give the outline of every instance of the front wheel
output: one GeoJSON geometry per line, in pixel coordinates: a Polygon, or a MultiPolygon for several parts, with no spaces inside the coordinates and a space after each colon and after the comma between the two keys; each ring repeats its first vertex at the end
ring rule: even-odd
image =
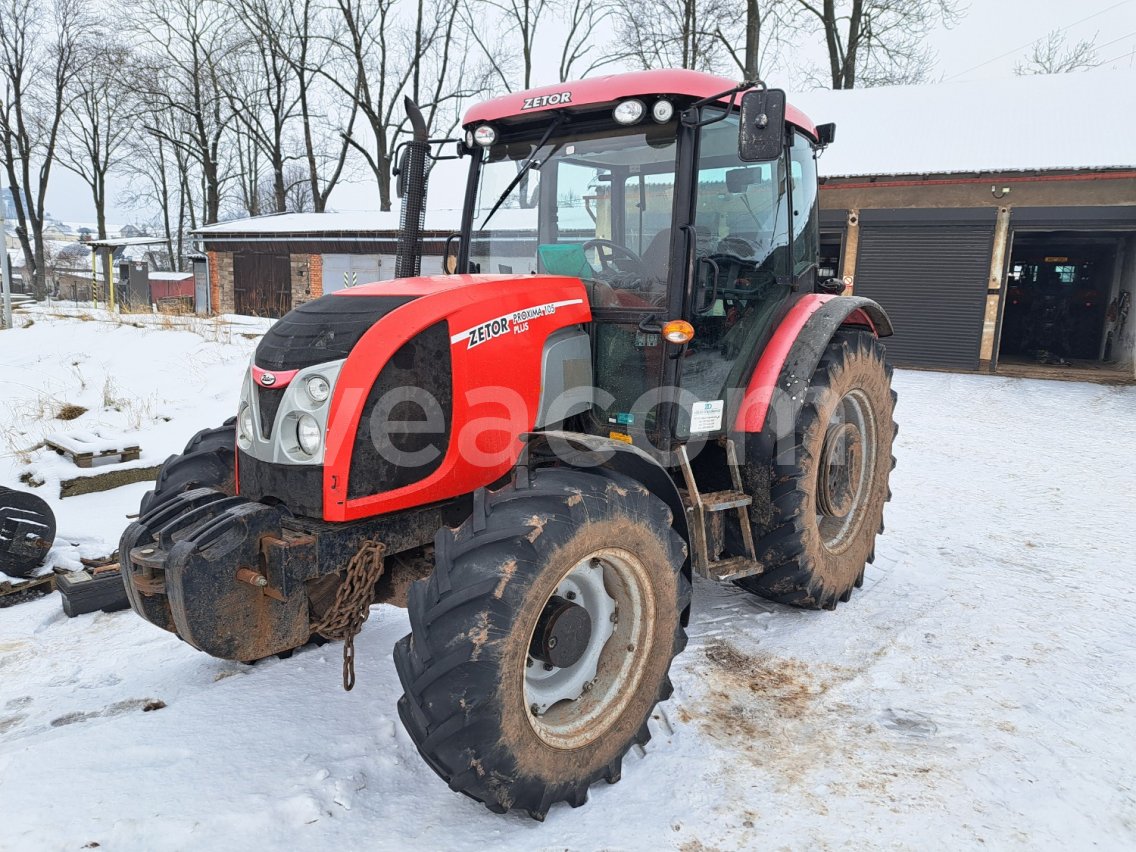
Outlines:
{"type": "Polygon", "coordinates": [[[452,788],[484,803],[493,812],[521,809],[540,820],[555,802],[583,805],[590,785],[602,778],[612,783],[619,779],[622,757],[632,745],[649,739],[647,720],[656,704],[670,696],[669,666],[687,641],[682,621],[690,600],[690,583],[684,573],[685,549],[666,505],[637,482],[620,475],[549,469],[535,472],[530,488],[507,487],[486,497],[483,508],[456,530],[443,529],[436,538],[436,567],[430,579],[411,588],[408,607],[413,631],[395,647],[395,663],[405,692],[398,705],[402,721],[424,759],[452,788]]]}
{"type": "Polygon", "coordinates": [[[893,412],[896,399],[882,345],[871,333],[843,330],[830,342],[812,378],[807,395],[789,432],[758,437],[759,448],[747,453],[747,477],[751,488],[768,482],[771,509],[767,517],[754,520],[754,535],[758,559],[765,567],[764,573],[736,581],[744,588],[769,599],[803,608],[830,609],[849,599],[854,588],[862,585],[865,565],[874,559],[875,538],[883,529],[883,508],[890,496],[889,476],[894,464],[892,447],[895,431],[893,412]]]}
{"type": "Polygon", "coordinates": [[[161,465],[153,490],[147,492],[141,501],[140,514],[144,514],[182,492],[201,487],[215,488],[229,495],[235,494],[236,417],[231,417],[218,427],[202,430],[192,437],[181,454],[171,456],[161,465]]]}

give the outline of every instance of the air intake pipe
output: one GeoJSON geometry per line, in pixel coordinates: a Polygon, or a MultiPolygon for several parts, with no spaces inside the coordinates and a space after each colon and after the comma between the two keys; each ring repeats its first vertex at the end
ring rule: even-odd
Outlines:
{"type": "Polygon", "coordinates": [[[428,174],[427,165],[429,149],[427,125],[420,109],[409,97],[404,97],[404,106],[413,131],[411,141],[403,144],[396,171],[396,191],[401,199],[400,237],[396,253],[395,278],[413,277],[420,274],[428,174]]]}

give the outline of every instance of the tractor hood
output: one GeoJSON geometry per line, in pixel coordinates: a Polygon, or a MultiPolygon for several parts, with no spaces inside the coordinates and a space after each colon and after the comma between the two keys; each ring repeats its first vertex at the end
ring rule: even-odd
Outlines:
{"type": "Polygon", "coordinates": [[[379,282],[336,292],[298,307],[277,322],[259,343],[246,377],[238,420],[238,487],[250,499],[280,501],[302,514],[339,522],[451,498],[495,481],[511,468],[521,448],[516,436],[535,427],[548,407],[544,391],[563,388],[565,375],[590,385],[590,350],[580,325],[592,319],[585,286],[578,278],[543,275],[439,275],[379,282]]]}

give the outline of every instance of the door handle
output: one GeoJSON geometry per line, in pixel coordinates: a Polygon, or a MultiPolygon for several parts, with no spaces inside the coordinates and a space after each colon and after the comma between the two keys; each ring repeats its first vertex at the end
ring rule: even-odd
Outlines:
{"type": "Polygon", "coordinates": [[[698,265],[706,264],[710,267],[712,286],[709,298],[705,304],[697,309],[696,313],[700,315],[705,314],[712,309],[716,302],[718,297],[718,283],[720,275],[720,268],[717,262],[711,257],[700,257],[698,260],[698,265]]]}
{"type": "Polygon", "coordinates": [[[640,332],[647,334],[661,334],[662,330],[662,323],[656,315],[644,315],[639,321],[637,327],[640,332]]]}

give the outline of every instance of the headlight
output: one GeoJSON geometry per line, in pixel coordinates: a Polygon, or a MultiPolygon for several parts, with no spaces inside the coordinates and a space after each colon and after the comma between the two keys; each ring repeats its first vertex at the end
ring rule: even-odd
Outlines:
{"type": "Polygon", "coordinates": [[[615,121],[623,125],[631,125],[636,123],[641,120],[645,112],[645,107],[642,101],[635,99],[629,99],[618,104],[613,111],[613,117],[615,121]]]}
{"type": "Polygon", "coordinates": [[[247,442],[251,442],[253,438],[255,429],[251,407],[246,404],[240,412],[238,417],[239,437],[247,442]]]}
{"type": "Polygon", "coordinates": [[[319,425],[313,416],[305,414],[300,417],[297,422],[297,441],[302,451],[310,456],[314,456],[319,450],[322,439],[319,425]]]}
{"type": "Polygon", "coordinates": [[[495,129],[488,125],[481,125],[474,130],[474,140],[479,146],[486,147],[493,145],[497,137],[497,133],[495,129]]]}
{"type": "Polygon", "coordinates": [[[306,382],[305,386],[308,395],[313,402],[320,403],[325,402],[329,397],[331,389],[330,385],[326,378],[317,375],[309,378],[306,382]]]}
{"type": "Polygon", "coordinates": [[[672,117],[674,113],[674,106],[670,101],[664,99],[656,101],[653,105],[651,111],[653,120],[661,124],[667,123],[672,117]]]}

